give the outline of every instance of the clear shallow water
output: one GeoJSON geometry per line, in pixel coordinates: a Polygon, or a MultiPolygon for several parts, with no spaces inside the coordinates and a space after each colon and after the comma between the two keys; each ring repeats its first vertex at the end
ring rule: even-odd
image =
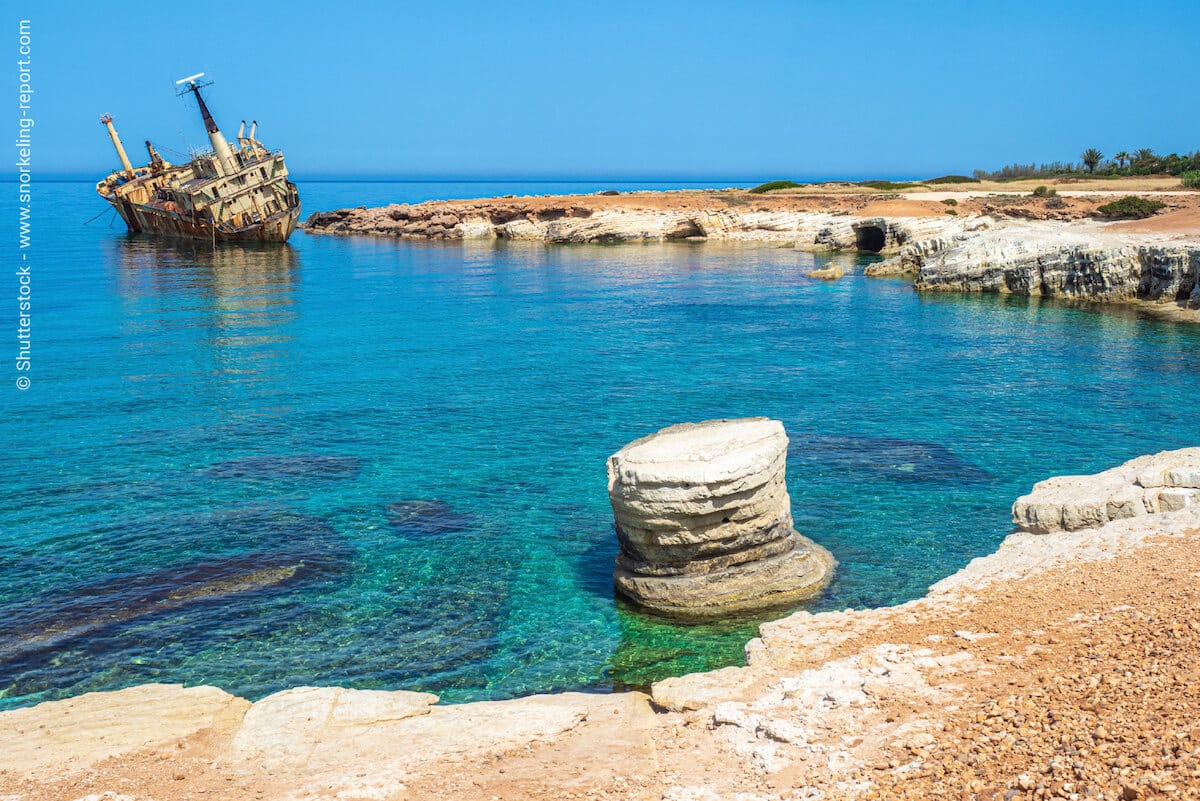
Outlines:
{"type": "MultiPolygon", "coordinates": [[[[834,584],[810,609],[901,603],[994,546],[1009,531],[1008,507],[1035,480],[1057,473],[1098,470],[1144,452],[1196,444],[1200,331],[1132,317],[996,297],[917,296],[906,283],[861,277],[861,259],[840,258],[853,273],[835,284],[806,280],[814,257],[786,249],[680,244],[611,247],[416,243],[296,235],[288,248],[209,247],[136,238],[85,220],[103,208],[85,184],[44,184],[36,197],[34,388],[4,388],[0,436],[11,470],[0,492],[0,708],[154,680],[214,684],[252,699],[297,683],[430,690],[457,701],[566,689],[603,689],[736,662],[756,620],[703,627],[677,627],[614,605],[609,581],[615,545],[605,491],[604,459],[626,442],[674,422],[752,415],[781,418],[793,439],[788,474],[797,528],[830,548],[841,563],[834,584]]],[[[307,211],[353,204],[522,192],[506,185],[317,184],[301,185],[307,211]]]]}

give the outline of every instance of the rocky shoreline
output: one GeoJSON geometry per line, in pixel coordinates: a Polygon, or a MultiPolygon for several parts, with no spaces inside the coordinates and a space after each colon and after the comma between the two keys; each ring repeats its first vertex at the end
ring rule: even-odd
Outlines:
{"type": "Polygon", "coordinates": [[[1097,206],[1112,197],[1083,193],[1048,208],[1048,201],[1035,198],[956,196],[951,192],[937,202],[916,196],[760,196],[729,190],[709,193],[685,192],[640,193],[618,196],[579,196],[440,201],[313,213],[305,225],[307,233],[447,240],[507,240],[565,244],[688,241],[738,242],[791,247],[799,250],[869,252],[891,257],[866,269],[868,276],[910,276],[917,291],[981,292],[1111,303],[1149,303],[1180,321],[1200,321],[1200,230],[1200,195],[1168,196],[1169,210],[1154,220],[1108,223],[1097,217],[1097,206]]]}
{"type": "Polygon", "coordinates": [[[1200,448],[1147,456],[1105,473],[1044,481],[1013,507],[1017,521],[1052,534],[1014,533],[997,550],[932,587],[926,597],[897,607],[816,614],[801,612],[764,626],[746,648],[747,666],[665,680],[646,694],[536,696],[512,701],[440,706],[432,694],[320,688],[295,688],[252,703],[215,689],[152,685],[79,697],[0,714],[0,793],[11,801],[90,798],[108,801],[215,797],[268,799],[581,798],[768,801],[892,797],[981,799],[1188,796],[1200,793],[1200,694],[1194,675],[1200,640],[1194,577],[1200,570],[1200,448]]]}

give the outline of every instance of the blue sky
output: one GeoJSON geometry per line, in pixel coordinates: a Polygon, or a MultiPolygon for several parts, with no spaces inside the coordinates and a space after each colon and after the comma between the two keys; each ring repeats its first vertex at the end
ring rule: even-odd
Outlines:
{"type": "Polygon", "coordinates": [[[517,2],[256,2],[220,5],[219,24],[196,4],[59,2],[28,12],[35,30],[36,160],[41,173],[102,174],[116,165],[98,116],[110,111],[134,160],[140,162],[146,137],[175,152],[206,143],[195,107],[173,96],[173,80],[203,70],[216,81],[209,100],[219,125],[231,136],[242,118],[259,120],[260,139],[284,151],[296,176],[338,175],[808,178],[812,177],[928,177],[1029,161],[1074,160],[1083,148],[1188,151],[1200,148],[1200,111],[1194,59],[1200,45],[1194,2],[694,2],[630,3],[517,2]],[[238,24],[243,12],[257,23],[238,24]]]}

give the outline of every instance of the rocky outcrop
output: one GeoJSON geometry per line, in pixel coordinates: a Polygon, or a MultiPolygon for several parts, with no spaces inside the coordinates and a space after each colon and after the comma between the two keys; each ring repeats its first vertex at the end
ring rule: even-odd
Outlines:
{"type": "Polygon", "coordinates": [[[835,264],[829,264],[824,267],[812,270],[808,273],[808,277],[812,279],[830,281],[834,281],[844,277],[845,271],[839,266],[835,264]]]}
{"type": "Polygon", "coordinates": [[[996,221],[988,216],[960,218],[955,225],[931,226],[927,224],[907,230],[905,238],[899,245],[899,254],[885,261],[868,266],[863,272],[869,276],[908,275],[916,274],[924,262],[937,253],[945,251],[994,228],[996,221]]]}
{"type": "Polygon", "coordinates": [[[762,418],[675,425],[627,445],[608,459],[608,485],[620,546],[614,578],[618,592],[645,608],[660,614],[687,617],[712,617],[739,611],[779,606],[812,597],[825,586],[834,563],[828,551],[794,531],[784,476],[788,441],[780,422],[762,418]]]}
{"type": "Polygon", "coordinates": [[[550,739],[572,729],[594,714],[620,714],[632,722],[649,716],[648,696],[638,692],[620,696],[600,696],[577,693],[532,696],[515,700],[440,706],[436,695],[418,692],[357,690],[334,687],[290,689],[262,699],[250,707],[225,756],[232,761],[276,771],[298,771],[316,774],[335,772],[346,763],[365,765],[407,767],[418,761],[439,760],[453,755],[502,753],[534,741],[550,739]]]}
{"type": "Polygon", "coordinates": [[[899,271],[914,273],[917,290],[934,291],[990,292],[1115,302],[1138,300],[1181,303],[1200,309],[1200,284],[1196,281],[1200,265],[1200,245],[1160,243],[1132,244],[1098,230],[1090,235],[1047,224],[1017,224],[976,236],[961,238],[936,238],[903,246],[898,258],[899,271]]]}
{"type": "Polygon", "coordinates": [[[152,747],[168,745],[202,731],[230,737],[250,707],[249,702],[213,687],[184,688],[180,685],[148,684],[113,692],[95,693],[0,714],[0,770],[33,779],[44,775],[69,773],[88,769],[98,762],[152,747]]]}
{"type": "Polygon", "coordinates": [[[1200,504],[1200,448],[1189,448],[1136,458],[1117,467],[1092,475],[1055,477],[1035,484],[1031,493],[1018,499],[1012,509],[1014,524],[1028,531],[1041,534],[1100,527],[1113,520],[1177,511],[1200,504]]]}
{"type": "Polygon", "coordinates": [[[566,243],[610,243],[643,241],[701,240],[785,243],[806,250],[862,250],[872,252],[894,252],[907,242],[938,236],[954,237],[977,218],[927,217],[856,217],[848,213],[805,210],[759,210],[742,206],[641,208],[636,206],[591,206],[586,198],[564,198],[552,204],[502,199],[461,202],[431,202],[313,213],[305,224],[306,232],[430,239],[500,239],[566,243]]]}
{"type": "Polygon", "coordinates": [[[440,706],[436,695],[415,692],[358,690],[335,687],[303,687],[282,691],[252,704],[215,688],[152,684],[114,692],[93,693],[0,714],[0,790],[4,790],[4,772],[34,782],[46,777],[92,773],[103,761],[160,750],[162,760],[172,759],[190,742],[206,753],[205,763],[230,766],[235,771],[281,772],[299,783],[329,781],[345,786],[350,797],[376,797],[351,791],[365,789],[359,780],[371,773],[371,784],[383,781],[393,786],[416,766],[467,757],[490,758],[556,738],[582,726],[603,740],[624,741],[634,762],[653,755],[653,745],[645,735],[654,721],[648,695],[637,692],[610,695],[563,693],[502,701],[440,706]]]}

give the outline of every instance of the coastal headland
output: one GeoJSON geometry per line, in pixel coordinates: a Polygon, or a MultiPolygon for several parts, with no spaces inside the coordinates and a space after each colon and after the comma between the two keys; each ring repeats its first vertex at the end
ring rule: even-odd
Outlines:
{"type": "MultiPolygon", "coordinates": [[[[1159,314],[1183,321],[1200,321],[1200,192],[1183,190],[1176,179],[1143,178],[1064,182],[1051,195],[1025,183],[967,185],[970,189],[885,192],[848,184],[823,184],[757,194],[741,189],[498,198],[350,208],[312,214],[304,225],[308,233],[441,240],[489,239],[553,243],[704,242],[754,243],[810,251],[849,251],[881,254],[886,260],[868,267],[867,275],[907,275],[919,291],[986,292],[1108,303],[1141,304],[1159,314]],[[1143,219],[1117,219],[1100,209],[1129,194],[1162,203],[1161,209],[1143,219]]],[[[837,278],[821,272],[813,278],[837,278]]]]}
{"type": "Polygon", "coordinates": [[[1200,448],[1146,456],[1100,474],[1043,481],[1013,506],[1017,521],[1049,535],[1017,530],[994,552],[933,586],[925,597],[896,607],[813,614],[801,612],[763,626],[746,647],[747,665],[665,680],[643,693],[549,695],[445,707],[431,694],[297,687],[252,703],[210,687],[152,685],[89,695],[0,714],[0,792],[13,801],[233,798],[282,799],[582,798],[769,801],[852,798],[1112,798],[1193,797],[1200,792],[1200,699],[1196,577],[1200,570],[1200,448]]]}

